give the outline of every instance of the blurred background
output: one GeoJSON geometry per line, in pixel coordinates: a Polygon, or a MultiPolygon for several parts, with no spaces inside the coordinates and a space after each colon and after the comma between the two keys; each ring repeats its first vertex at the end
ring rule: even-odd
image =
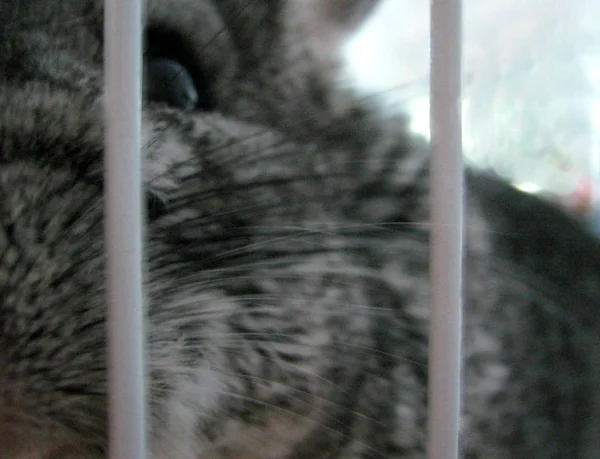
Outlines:
{"type": "MultiPolygon", "coordinates": [[[[494,170],[522,190],[539,194],[558,203],[592,224],[600,208],[600,0],[464,0],[463,101],[463,140],[466,161],[475,167],[494,170]]],[[[371,13],[368,20],[347,40],[344,47],[345,79],[359,87],[361,91],[378,97],[387,110],[407,112],[411,117],[413,131],[427,137],[429,133],[429,0],[383,0],[371,13]]]]}

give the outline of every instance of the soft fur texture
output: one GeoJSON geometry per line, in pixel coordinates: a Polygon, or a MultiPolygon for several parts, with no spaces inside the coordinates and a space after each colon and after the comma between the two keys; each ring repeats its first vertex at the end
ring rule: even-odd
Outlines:
{"type": "MultiPolygon", "coordinates": [[[[365,101],[333,88],[336,60],[325,57],[301,16],[307,2],[287,0],[150,0],[147,7],[150,42],[191,70],[201,101],[198,110],[187,111],[150,102],[144,107],[145,179],[149,205],[147,236],[148,347],[151,442],[153,459],[423,459],[425,446],[428,312],[428,271],[427,147],[401,130],[402,120],[386,120],[365,101]]],[[[0,447],[0,458],[106,458],[107,443],[102,165],[102,2],[89,0],[7,0],[0,5],[0,447]]],[[[600,252],[598,242],[556,208],[513,190],[498,179],[469,173],[466,251],[466,318],[463,441],[465,459],[600,458],[599,344],[600,252]]]]}

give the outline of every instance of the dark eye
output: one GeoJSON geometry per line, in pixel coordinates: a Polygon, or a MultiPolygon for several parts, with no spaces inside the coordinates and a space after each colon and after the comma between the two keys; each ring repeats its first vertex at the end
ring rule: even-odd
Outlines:
{"type": "Polygon", "coordinates": [[[195,50],[178,33],[171,30],[155,27],[147,30],[146,34],[144,64],[144,91],[145,99],[149,101],[164,103],[170,106],[186,110],[203,110],[208,111],[214,109],[214,104],[210,94],[210,77],[203,72],[201,65],[201,56],[195,54],[200,52],[195,50]]]}
{"type": "Polygon", "coordinates": [[[197,107],[198,101],[198,94],[193,80],[189,72],[183,65],[176,61],[170,59],[149,57],[145,59],[144,68],[144,77],[145,99],[156,102],[163,102],[171,106],[186,110],[191,110],[197,107]]]}

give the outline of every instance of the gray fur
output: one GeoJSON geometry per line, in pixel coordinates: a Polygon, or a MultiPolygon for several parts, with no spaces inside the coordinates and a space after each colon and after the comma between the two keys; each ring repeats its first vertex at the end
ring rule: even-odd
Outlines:
{"type": "MultiPolygon", "coordinates": [[[[214,105],[210,111],[183,111],[149,103],[144,108],[145,185],[158,210],[151,214],[147,234],[151,444],[154,459],[424,459],[426,412],[428,298],[427,147],[401,130],[404,120],[384,118],[366,102],[333,87],[336,61],[317,52],[298,11],[302,2],[273,0],[155,0],[148,3],[149,25],[177,30],[196,54],[196,61],[208,77],[205,88],[214,105]]],[[[100,0],[8,0],[0,9],[0,458],[105,458],[107,445],[104,278],[102,226],[102,21],[100,0]]],[[[465,400],[463,442],[465,458],[600,458],[599,347],[600,250],[598,242],[555,208],[512,190],[495,178],[469,172],[466,266],[465,400]]]]}

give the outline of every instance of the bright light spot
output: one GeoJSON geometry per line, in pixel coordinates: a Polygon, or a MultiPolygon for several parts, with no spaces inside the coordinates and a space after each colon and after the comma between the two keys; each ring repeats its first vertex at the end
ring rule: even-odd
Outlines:
{"type": "Polygon", "coordinates": [[[430,137],[430,120],[429,97],[425,96],[412,100],[408,108],[408,112],[411,119],[410,128],[414,133],[422,135],[429,139],[430,137]]]}
{"type": "Polygon", "coordinates": [[[378,12],[375,12],[344,46],[343,53],[348,73],[356,82],[360,89],[369,92],[378,92],[385,91],[393,86],[394,55],[391,49],[392,41],[389,34],[382,29],[378,12]]]}
{"type": "Polygon", "coordinates": [[[523,182],[525,183],[516,184],[515,187],[520,190],[527,193],[534,194],[538,193],[543,190],[540,186],[534,183],[528,182],[523,182]]]}
{"type": "MultiPolygon", "coordinates": [[[[429,97],[425,96],[413,99],[408,105],[408,114],[411,118],[410,128],[412,132],[422,135],[429,139],[430,137],[430,110],[429,106],[430,102],[429,97]]],[[[462,102],[463,124],[463,146],[467,148],[473,145],[473,142],[466,132],[465,125],[466,114],[469,104],[469,99],[464,99],[462,102]]]]}
{"type": "Polygon", "coordinates": [[[385,66],[382,67],[377,55],[378,53],[379,45],[377,37],[367,33],[362,34],[357,34],[346,46],[344,52],[348,56],[347,60],[348,70],[357,80],[359,84],[369,90],[378,90],[385,86],[387,82],[385,75],[385,66]]]}

